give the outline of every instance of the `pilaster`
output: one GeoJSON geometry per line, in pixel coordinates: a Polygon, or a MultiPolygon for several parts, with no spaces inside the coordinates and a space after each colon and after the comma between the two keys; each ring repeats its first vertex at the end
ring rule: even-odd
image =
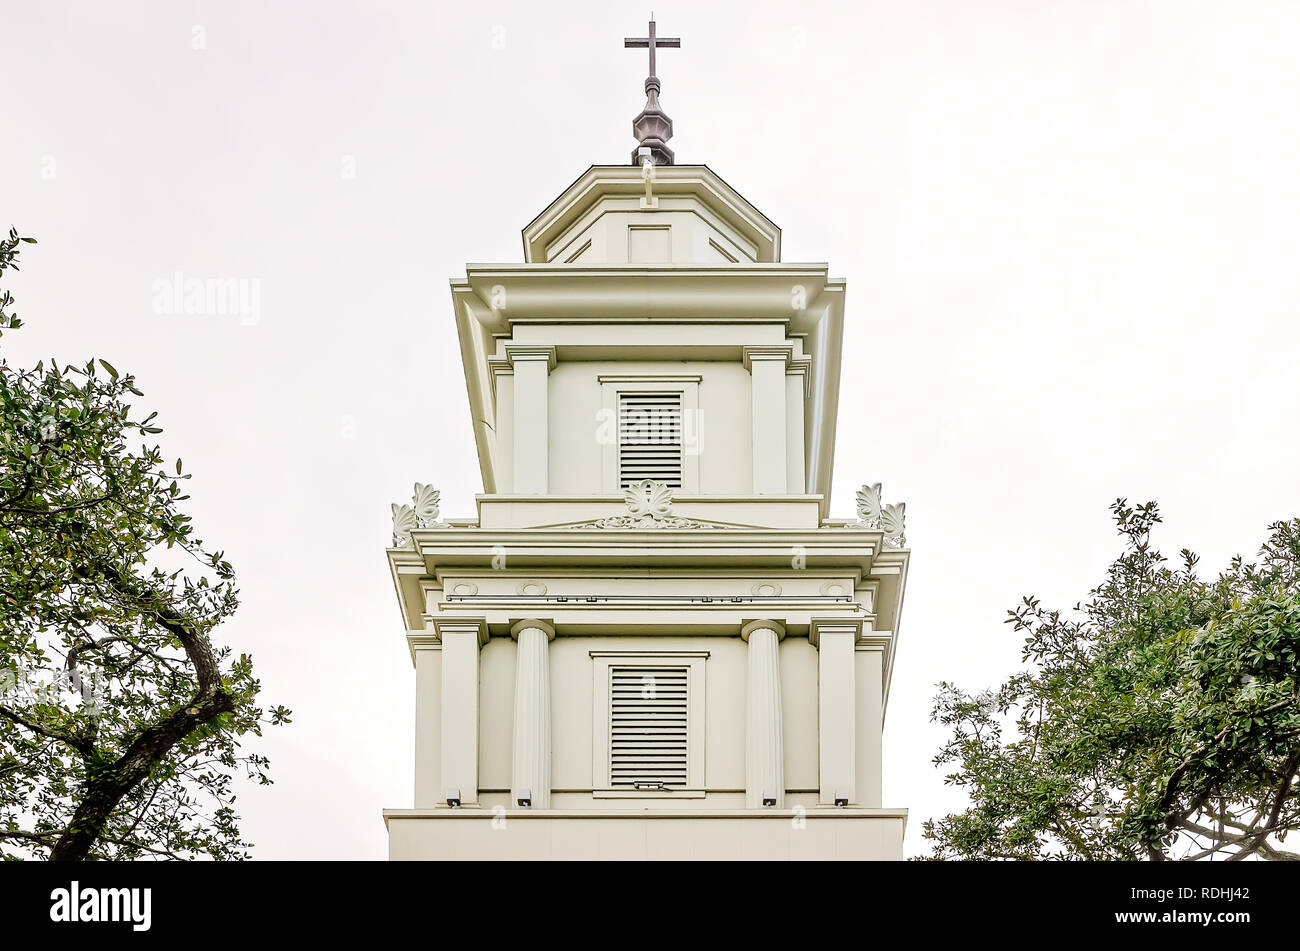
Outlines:
{"type": "Polygon", "coordinates": [[[743,347],[742,352],[743,361],[751,376],[751,420],[753,455],[753,490],[755,494],[784,494],[787,490],[787,451],[786,366],[792,355],[792,347],[743,347]]]}
{"type": "Polygon", "coordinates": [[[810,626],[810,640],[819,650],[818,674],[819,702],[819,805],[835,805],[838,800],[850,805],[860,802],[855,789],[857,778],[856,753],[858,720],[855,646],[863,624],[860,618],[814,618],[810,626]]]}
{"type": "Polygon", "coordinates": [[[548,394],[549,372],[556,365],[555,347],[512,344],[506,344],[504,349],[513,369],[513,449],[512,453],[513,491],[520,494],[545,494],[548,490],[549,443],[549,411],[548,394]]]}
{"type": "Polygon", "coordinates": [[[459,792],[461,806],[476,805],[478,800],[479,651],[489,635],[483,618],[456,618],[452,619],[434,619],[435,630],[442,645],[440,757],[442,789],[438,798],[445,803],[450,789],[459,792]]]}
{"type": "Polygon", "coordinates": [[[856,769],[856,786],[860,805],[869,808],[880,808],[882,803],[882,780],[883,772],[882,755],[885,664],[890,638],[867,636],[859,638],[856,648],[856,665],[858,697],[858,753],[856,769]]]}
{"type": "Polygon", "coordinates": [[[805,438],[805,400],[809,390],[809,380],[811,361],[809,357],[801,357],[792,360],[786,368],[786,389],[785,398],[786,420],[786,491],[792,494],[801,494],[807,491],[806,482],[805,460],[807,448],[805,438]]]}
{"type": "Polygon", "coordinates": [[[442,668],[441,642],[434,631],[408,631],[407,640],[413,656],[415,669],[415,743],[414,802],[415,808],[433,808],[444,800],[441,784],[441,704],[440,700],[442,668]]]}

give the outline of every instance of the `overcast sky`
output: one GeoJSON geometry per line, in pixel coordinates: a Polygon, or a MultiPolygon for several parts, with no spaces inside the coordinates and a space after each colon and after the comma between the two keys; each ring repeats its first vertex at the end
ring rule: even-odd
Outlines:
{"type": "MultiPolygon", "coordinates": [[[[885,738],[885,805],[911,808],[906,848],[918,852],[921,820],[961,803],[929,762],[943,737],[927,720],[936,681],[988,686],[1018,665],[1020,642],[1001,618],[1025,592],[1068,608],[1095,584],[1117,547],[1105,506],[1117,496],[1159,500],[1166,518],[1157,542],[1201,551],[1207,569],[1257,548],[1270,521],[1300,514],[1298,311],[1300,3],[963,1],[655,3],[661,35],[682,36],[682,49],[661,52],[662,103],[675,122],[678,161],[707,164],[783,228],[785,261],[825,261],[849,283],[833,515],[853,516],[856,486],[883,480],[887,501],[906,500],[912,564],[885,738]]],[[[297,722],[266,737],[277,785],[240,792],[245,829],[263,858],[385,856],[381,809],[412,803],[413,676],[385,558],[390,508],[419,479],[441,488],[444,517],[470,515],[480,483],[447,286],[467,262],[520,262],[520,229],[590,164],[628,161],[646,54],[622,49],[622,36],[643,35],[648,9],[629,4],[248,2],[0,2],[6,99],[0,165],[0,224],[39,238],[11,285],[27,328],[4,339],[11,363],[102,357],[137,374],[148,410],[159,410],[165,452],[185,459],[197,528],[237,566],[244,604],[222,636],[255,656],[267,701],[294,707],[297,722]],[[236,280],[260,295],[241,313],[201,317],[159,306],[155,286],[175,276],[236,280]]]]}

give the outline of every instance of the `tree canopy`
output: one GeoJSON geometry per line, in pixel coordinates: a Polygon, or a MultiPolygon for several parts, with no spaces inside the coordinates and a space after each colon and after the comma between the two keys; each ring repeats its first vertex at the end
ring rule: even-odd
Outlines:
{"type": "Polygon", "coordinates": [[[1174,566],[1151,545],[1151,529],[1160,519],[1156,503],[1132,506],[1120,498],[1111,507],[1124,549],[1086,601],[1064,614],[1028,597],[1006,618],[1025,638],[1022,669],[995,690],[969,693],[947,682],[940,685],[932,717],[951,731],[935,762],[953,768],[946,780],[969,794],[969,808],[925,823],[924,834],[939,859],[1300,859],[1284,845],[1300,824],[1300,677],[1300,519],[1275,523],[1255,562],[1238,557],[1214,579],[1199,577],[1196,556],[1185,549],[1174,566]]]}
{"type": "MultiPolygon", "coordinates": [[[[214,643],[214,631],[239,605],[233,569],[222,552],[205,547],[183,510],[185,473],[180,459],[169,462],[156,442],[156,414],[141,415],[131,403],[142,395],[134,378],[102,359],[74,365],[11,366],[0,348],[0,858],[243,858],[248,854],[233,805],[240,775],[268,784],[267,758],[242,748],[241,739],[290,718],[287,708],[261,708],[251,658],[214,643]]],[[[0,245],[0,279],[16,268],[21,239],[13,229],[0,245]]],[[[0,298],[0,343],[20,325],[7,290],[0,298]]]]}

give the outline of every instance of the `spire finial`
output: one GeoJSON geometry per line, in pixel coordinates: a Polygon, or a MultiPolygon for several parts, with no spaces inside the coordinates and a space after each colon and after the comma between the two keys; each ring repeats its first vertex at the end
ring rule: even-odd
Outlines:
{"type": "Polygon", "coordinates": [[[652,12],[648,27],[648,36],[640,38],[624,38],[625,48],[649,48],[649,74],[645,82],[647,101],[643,110],[633,121],[633,132],[640,145],[632,152],[632,164],[639,164],[647,155],[655,165],[672,165],[674,160],[673,151],[665,144],[672,136],[672,121],[659,105],[658,97],[661,87],[656,71],[656,48],[680,48],[680,38],[664,38],[656,36],[656,25],[652,12]]]}

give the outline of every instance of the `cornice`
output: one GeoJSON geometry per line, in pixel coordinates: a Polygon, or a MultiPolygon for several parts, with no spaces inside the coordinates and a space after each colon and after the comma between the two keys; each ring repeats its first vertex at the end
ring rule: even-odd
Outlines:
{"type": "MultiPolygon", "coordinates": [[[[738,550],[777,546],[801,545],[808,548],[862,552],[874,556],[882,552],[883,532],[872,530],[840,531],[820,529],[780,529],[744,527],[718,527],[679,529],[610,528],[597,532],[575,531],[573,525],[532,528],[494,529],[448,527],[432,529],[417,529],[412,532],[417,552],[423,553],[467,547],[518,546],[522,548],[542,546],[569,548],[593,547],[616,553],[620,544],[641,549],[661,547],[667,548],[718,544],[738,550]]],[[[788,550],[782,561],[790,561],[788,550]]]]}

